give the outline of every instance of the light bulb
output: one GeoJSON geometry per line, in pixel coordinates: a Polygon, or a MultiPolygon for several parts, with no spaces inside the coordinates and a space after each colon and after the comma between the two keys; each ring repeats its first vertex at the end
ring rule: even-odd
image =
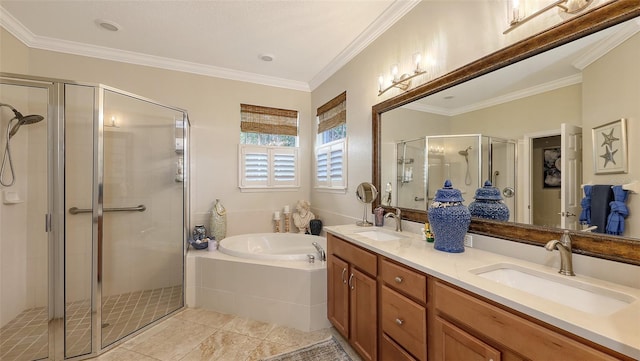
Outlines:
{"type": "Polygon", "coordinates": [[[395,64],[391,66],[391,75],[394,81],[396,80],[399,70],[398,71],[398,66],[399,65],[395,64]]]}
{"type": "Polygon", "coordinates": [[[415,66],[415,72],[420,71],[420,68],[422,57],[420,53],[415,53],[413,56],[413,62],[415,66]]]}

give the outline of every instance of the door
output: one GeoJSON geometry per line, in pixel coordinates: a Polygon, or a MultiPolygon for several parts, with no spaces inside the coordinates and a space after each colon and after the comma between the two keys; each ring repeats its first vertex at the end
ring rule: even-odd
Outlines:
{"type": "Polygon", "coordinates": [[[517,169],[516,160],[516,145],[515,141],[506,140],[492,137],[490,140],[490,161],[489,178],[493,186],[499,189],[503,197],[503,201],[507,206],[509,210],[509,221],[514,221],[518,219],[517,214],[517,206],[516,201],[518,194],[516,180],[517,169]]]}
{"type": "Polygon", "coordinates": [[[365,360],[376,360],[377,342],[377,313],[376,280],[370,277],[351,266],[351,273],[349,277],[348,285],[350,290],[350,339],[353,346],[365,360]]]}
{"type": "Polygon", "coordinates": [[[184,121],[182,112],[110,90],[104,90],[103,118],[102,201],[102,233],[98,239],[99,268],[98,272],[101,283],[101,349],[121,339],[178,309],[183,306],[183,279],[184,191],[181,176],[183,153],[176,135],[184,121]]]}
{"type": "Polygon", "coordinates": [[[574,125],[563,123],[561,126],[561,206],[560,219],[561,228],[568,229],[579,229],[579,215],[581,211],[581,204],[582,162],[582,128],[574,125]]]}
{"type": "Polygon", "coordinates": [[[50,183],[53,173],[48,166],[50,162],[48,128],[53,128],[49,121],[49,99],[52,93],[51,84],[3,78],[0,83],[0,156],[1,160],[0,213],[0,360],[35,360],[47,358],[51,347],[49,325],[53,315],[50,299],[53,295],[50,280],[52,276],[53,236],[45,222],[50,226],[49,216],[52,205],[50,183]]]}
{"type": "Polygon", "coordinates": [[[494,348],[486,344],[480,340],[450,323],[436,316],[436,328],[440,334],[436,335],[441,339],[441,356],[440,360],[445,361],[457,361],[461,360],[470,361],[501,361],[501,353],[494,348]]]}
{"type": "Polygon", "coordinates": [[[349,275],[348,270],[349,266],[348,263],[333,255],[329,255],[327,264],[328,296],[328,318],[339,333],[344,337],[348,339],[349,305],[349,296],[347,284],[347,279],[349,275]]]}

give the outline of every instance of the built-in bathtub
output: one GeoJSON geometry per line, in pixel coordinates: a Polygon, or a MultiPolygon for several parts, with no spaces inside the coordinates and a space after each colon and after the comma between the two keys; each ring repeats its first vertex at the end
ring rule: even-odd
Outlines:
{"type": "Polygon", "coordinates": [[[317,256],[317,252],[315,248],[312,244],[316,242],[326,249],[326,238],[303,234],[287,233],[257,233],[255,234],[249,234],[233,236],[222,240],[219,245],[219,251],[226,254],[242,258],[263,260],[282,261],[303,261],[308,260],[309,255],[317,256]]]}
{"type": "Polygon", "coordinates": [[[326,263],[321,261],[315,248],[311,243],[316,242],[326,249],[326,238],[296,234],[270,233],[237,235],[221,240],[219,251],[197,250],[190,249],[187,255],[187,267],[186,302],[189,307],[198,307],[266,322],[278,324],[306,331],[313,331],[331,326],[327,320],[326,263]],[[309,263],[307,254],[313,254],[316,258],[315,263],[309,263]]]}

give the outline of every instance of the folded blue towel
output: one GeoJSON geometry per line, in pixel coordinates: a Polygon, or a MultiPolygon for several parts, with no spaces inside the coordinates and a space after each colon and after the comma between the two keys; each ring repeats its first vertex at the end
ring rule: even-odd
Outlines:
{"type": "Polygon", "coordinates": [[[620,235],[624,234],[625,224],[625,219],[629,213],[626,203],[628,192],[620,186],[613,186],[614,201],[610,202],[610,213],[608,217],[608,221],[606,230],[607,234],[620,235]]]}
{"type": "Polygon", "coordinates": [[[581,201],[581,205],[582,209],[579,219],[580,223],[586,225],[590,225],[591,223],[591,185],[586,185],[583,187],[585,195],[581,201]]]}
{"type": "Polygon", "coordinates": [[[606,233],[606,227],[610,210],[610,204],[614,199],[611,185],[593,185],[591,188],[591,219],[590,226],[597,226],[597,229],[593,230],[593,232],[602,233],[606,233]]]}

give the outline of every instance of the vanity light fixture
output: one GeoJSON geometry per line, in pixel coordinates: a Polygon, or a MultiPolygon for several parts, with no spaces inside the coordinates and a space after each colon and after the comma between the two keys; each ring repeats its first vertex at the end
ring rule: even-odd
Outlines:
{"type": "Polygon", "coordinates": [[[522,18],[523,11],[522,0],[509,0],[508,5],[508,12],[510,19],[510,27],[504,31],[503,34],[507,34],[519,26],[527,22],[553,8],[557,7],[569,14],[575,14],[585,9],[593,0],[556,0],[552,3],[526,17],[522,18]]]}
{"type": "Polygon", "coordinates": [[[399,69],[397,64],[392,65],[390,72],[391,76],[389,81],[389,85],[385,87],[384,76],[381,74],[378,79],[378,97],[390,89],[395,87],[405,91],[409,88],[411,84],[411,80],[416,77],[427,72],[421,68],[422,56],[419,52],[413,55],[413,63],[415,67],[412,73],[404,73],[398,77],[399,69]]]}

